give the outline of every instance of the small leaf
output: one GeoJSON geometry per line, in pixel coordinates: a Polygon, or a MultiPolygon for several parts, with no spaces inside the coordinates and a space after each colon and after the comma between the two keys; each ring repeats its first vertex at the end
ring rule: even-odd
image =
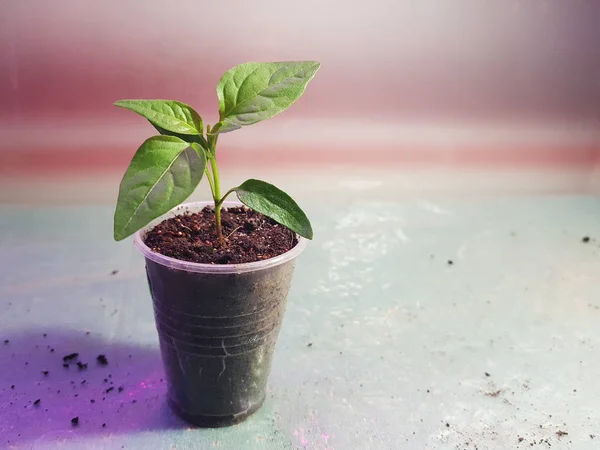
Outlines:
{"type": "Polygon", "coordinates": [[[177,101],[157,99],[159,100],[121,100],[114,103],[114,105],[123,108],[128,109],[137,113],[149,120],[152,124],[171,132],[187,135],[203,134],[203,123],[201,118],[197,112],[190,106],[177,101]]]}
{"type": "Polygon", "coordinates": [[[309,220],[304,212],[290,196],[273,185],[260,180],[253,179],[249,179],[235,189],[237,195],[240,201],[250,208],[272,219],[300,235],[308,239],[313,239],[313,231],[309,220]]]}
{"type": "Polygon", "coordinates": [[[252,62],[239,65],[226,72],[218,83],[217,92],[219,103],[220,119],[222,126],[218,132],[227,132],[268,119],[284,111],[296,101],[304,92],[307,85],[317,72],[320,66],[319,62],[309,61],[300,62],[274,62],[268,63],[252,62]]]}
{"type": "Polygon", "coordinates": [[[152,220],[167,212],[190,196],[202,178],[206,164],[206,159],[204,153],[197,144],[190,144],[176,137],[166,136],[155,136],[146,140],[139,148],[133,158],[121,182],[117,204],[114,217],[114,239],[118,241],[127,237],[146,225],[152,220]]]}

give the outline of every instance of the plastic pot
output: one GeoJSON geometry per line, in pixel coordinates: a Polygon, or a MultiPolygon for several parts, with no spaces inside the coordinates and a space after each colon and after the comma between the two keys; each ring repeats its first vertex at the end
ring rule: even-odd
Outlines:
{"type": "MultiPolygon", "coordinates": [[[[242,264],[216,265],[187,262],[164,256],[154,252],[143,243],[143,236],[155,225],[165,219],[188,211],[192,213],[200,211],[212,202],[198,202],[181,205],[135,234],[134,243],[145,258],[148,283],[153,302],[155,319],[168,388],[169,403],[176,414],[191,424],[208,427],[229,426],[243,421],[259,409],[265,399],[267,381],[293,275],[295,259],[306,247],[307,241],[299,236],[296,246],[285,254],[263,261],[242,264]]],[[[237,202],[224,202],[224,208],[242,205],[237,202]]]]}

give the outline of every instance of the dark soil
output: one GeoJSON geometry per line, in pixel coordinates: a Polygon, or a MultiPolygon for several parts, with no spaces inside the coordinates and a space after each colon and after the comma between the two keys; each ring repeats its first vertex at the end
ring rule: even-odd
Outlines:
{"type": "Polygon", "coordinates": [[[97,356],[97,362],[102,365],[107,365],[108,363],[108,361],[105,355],[101,354],[97,356]]]}
{"type": "Polygon", "coordinates": [[[272,258],[291,250],[297,243],[296,235],[292,231],[259,213],[245,207],[222,208],[222,231],[226,242],[220,246],[217,241],[213,208],[207,206],[201,212],[192,214],[188,213],[165,220],[149,231],[144,240],[146,245],[154,251],[163,255],[186,261],[209,264],[232,264],[253,262],[272,258]]]}

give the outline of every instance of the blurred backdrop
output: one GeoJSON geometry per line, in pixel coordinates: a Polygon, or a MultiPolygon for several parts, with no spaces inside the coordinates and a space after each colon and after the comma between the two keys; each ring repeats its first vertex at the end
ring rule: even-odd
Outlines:
{"type": "Polygon", "coordinates": [[[263,0],[224,0],[219,2],[138,0],[103,2],[87,0],[3,0],[0,4],[0,202],[69,201],[114,201],[120,178],[138,145],[154,131],[141,117],[111,105],[120,98],[169,98],[192,104],[209,124],[218,118],[215,87],[222,73],[240,62],[255,61],[317,59],[323,65],[304,96],[286,112],[272,120],[227,135],[220,142],[220,160],[232,178],[275,172],[283,179],[310,177],[314,189],[326,189],[323,173],[353,173],[358,184],[366,174],[381,171],[392,183],[396,174],[408,174],[404,186],[413,186],[415,173],[432,169],[461,181],[465,172],[478,171],[480,187],[488,185],[498,171],[541,171],[548,189],[598,189],[600,150],[600,1],[373,0],[366,2],[336,0],[275,1],[263,0]]]}

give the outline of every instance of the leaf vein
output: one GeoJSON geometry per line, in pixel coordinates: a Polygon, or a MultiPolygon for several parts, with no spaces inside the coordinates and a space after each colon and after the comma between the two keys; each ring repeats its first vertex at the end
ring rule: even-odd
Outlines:
{"type": "MultiPolygon", "coordinates": [[[[170,163],[161,174],[157,179],[157,180],[150,188],[146,193],[143,199],[138,204],[135,210],[126,223],[122,228],[121,231],[125,230],[136,215],[142,205],[147,201],[148,197],[154,188],[155,188],[165,175],[171,168],[175,162],[181,154],[181,151],[170,163]]],[[[182,150],[183,153],[190,147],[187,147],[182,150]]]]}

